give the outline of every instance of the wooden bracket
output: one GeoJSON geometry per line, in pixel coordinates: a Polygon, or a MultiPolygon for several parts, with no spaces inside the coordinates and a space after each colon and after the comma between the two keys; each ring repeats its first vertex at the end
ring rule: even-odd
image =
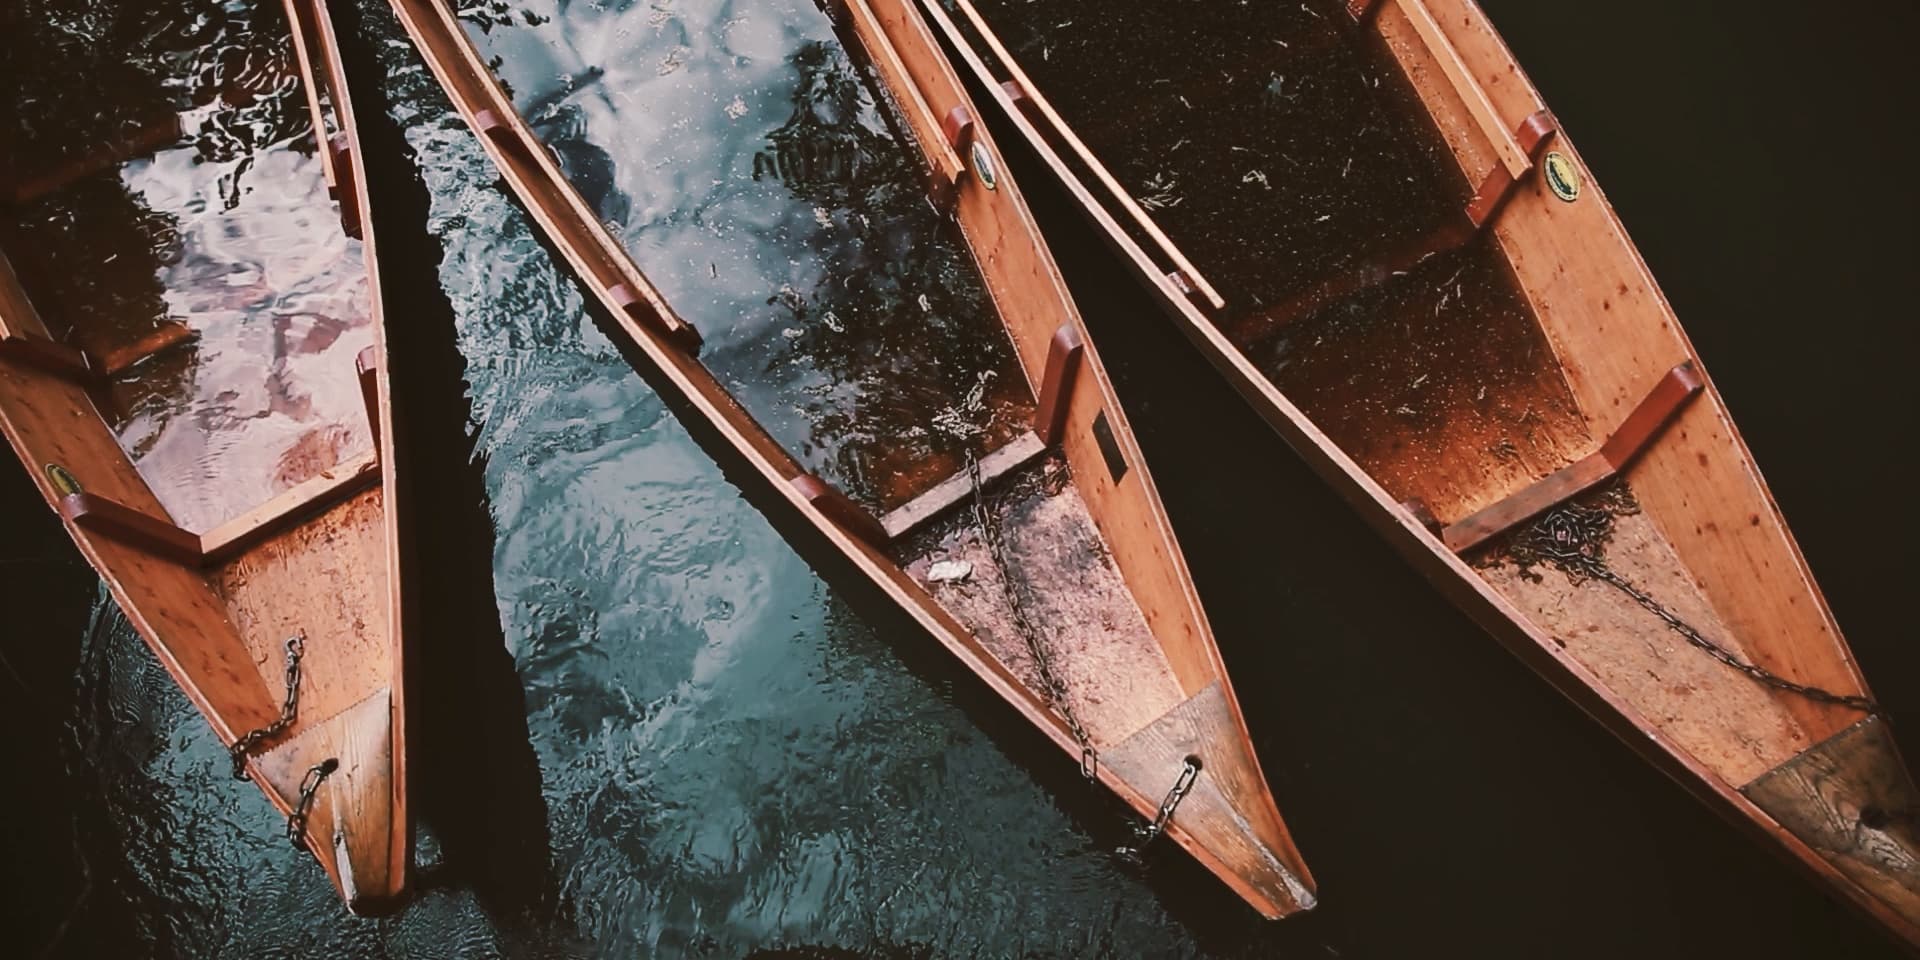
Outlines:
{"type": "Polygon", "coordinates": [[[362,240],[363,228],[357,188],[353,179],[354,172],[348,138],[345,133],[338,133],[328,140],[325,147],[332,157],[332,165],[335,172],[335,180],[329,184],[329,191],[338,206],[343,232],[349,237],[362,240]]]}
{"type": "Polygon", "coordinates": [[[61,498],[59,509],[64,518],[82,529],[109,537],[141,550],[182,564],[197,565],[204,559],[200,538],[168,521],[161,520],[108,498],[80,491],[61,498]]]}
{"type": "Polygon", "coordinates": [[[1694,396],[1702,391],[1705,383],[1690,359],[1670,369],[1605,442],[1599,450],[1440,530],[1445,546],[1457,553],[1470,549],[1610,479],[1637,457],[1694,396]]]}
{"type": "Polygon", "coordinates": [[[1034,431],[1046,447],[1056,446],[1064,430],[1072,387],[1079,368],[1083,344],[1077,327],[1070,321],[1060,325],[1050,341],[1034,419],[1034,431]]]}
{"type": "Polygon", "coordinates": [[[1498,215],[1526,173],[1536,169],[1541,151],[1557,131],[1557,125],[1548,110],[1541,109],[1528,116],[1514,132],[1513,139],[1529,162],[1520,175],[1516,175],[1503,164],[1496,164],[1483,180],[1465,209],[1465,216],[1475,230],[1484,229],[1498,215]]]}
{"type": "Polygon", "coordinates": [[[81,382],[88,382],[98,378],[101,371],[84,350],[43,337],[27,334],[11,334],[0,338],[0,355],[54,375],[81,382]]]}
{"type": "Polygon", "coordinates": [[[523,146],[514,127],[491,109],[482,108],[476,111],[473,117],[473,124],[483,136],[505,149],[515,149],[523,146]]]}
{"type": "Polygon", "coordinates": [[[955,151],[965,151],[970,146],[974,134],[975,122],[971,113],[965,105],[956,105],[942,118],[941,131],[947,142],[955,151]]]}
{"type": "Polygon", "coordinates": [[[49,373],[84,384],[115,377],[144,360],[177,346],[195,341],[197,334],[184,324],[173,322],[159,327],[134,343],[101,356],[95,356],[86,350],[29,333],[12,334],[0,338],[0,355],[8,356],[49,373]]]}
{"type": "Polygon", "coordinates": [[[802,497],[843,530],[874,547],[883,549],[890,540],[883,526],[868,512],[830,484],[809,473],[801,473],[790,478],[789,483],[802,497]]]}
{"type": "Polygon", "coordinates": [[[378,451],[381,440],[381,423],[377,375],[379,355],[377,347],[370,345],[358,352],[355,361],[356,378],[361,392],[368,419],[368,426],[374,449],[378,451]]]}
{"type": "Polygon", "coordinates": [[[1025,115],[1032,119],[1036,107],[1032,99],[1027,94],[1025,90],[1017,80],[1009,79],[1001,83],[1001,87],[1006,93],[1010,101],[1025,115]]]}
{"type": "Polygon", "coordinates": [[[665,311],[652,300],[641,297],[628,282],[617,282],[608,287],[608,294],[621,312],[690,354],[697,354],[704,342],[697,329],[683,319],[665,311]]]}

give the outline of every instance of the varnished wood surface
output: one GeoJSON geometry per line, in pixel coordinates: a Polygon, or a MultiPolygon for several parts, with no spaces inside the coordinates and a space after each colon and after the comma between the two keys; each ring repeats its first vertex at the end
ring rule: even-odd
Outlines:
{"type": "MultiPolygon", "coordinates": [[[[565,179],[487,68],[451,10],[439,0],[392,0],[393,8],[427,63],[506,181],[588,288],[672,389],[731,446],[740,451],[762,482],[989,686],[1073,758],[1080,751],[1059,715],[883,548],[825,513],[815,497],[791,482],[804,472],[671,332],[684,325],[565,179]]],[[[1071,466],[1073,484],[1181,692],[1189,694],[1226,679],[1195,592],[1137,448],[1097,358],[1088,347],[1066,397],[1060,451],[1071,466]],[[1117,481],[1109,477],[1090,428],[1103,415],[1130,470],[1117,481]]],[[[1030,384],[1039,389],[1049,340],[1064,322],[1083,328],[1002,158],[977,125],[949,205],[967,239],[1030,384]],[[992,186],[972,166],[979,156],[996,168],[992,186]]],[[[952,148],[941,129],[924,125],[970,103],[913,8],[899,4],[870,4],[871,18],[848,14],[884,82],[899,82],[896,63],[908,81],[891,96],[910,103],[917,95],[929,110],[907,109],[908,129],[937,169],[941,152],[952,148]]],[[[1282,863],[1299,889],[1311,890],[1311,881],[1284,831],[1261,836],[1267,852],[1264,862],[1238,862],[1213,853],[1176,821],[1168,833],[1263,913],[1279,917],[1306,904],[1273,897],[1247,877],[1282,863]]],[[[1243,783],[1259,787],[1229,799],[1260,823],[1280,823],[1262,778],[1243,783]]],[[[1159,801],[1102,768],[1097,778],[1143,817],[1151,816],[1159,801]]],[[[1232,748],[1244,754],[1243,767],[1258,770],[1236,703],[1228,696],[1232,748]]]]}
{"type": "MultiPolygon", "coordinates": [[[[339,758],[345,769],[320,787],[306,833],[308,845],[351,909],[365,913],[395,909],[404,898],[412,846],[405,787],[401,608],[390,411],[373,244],[362,238],[376,359],[374,415],[382,445],[235,517],[200,537],[179,529],[115,437],[84,385],[0,353],[0,425],[51,508],[68,503],[68,531],[139,634],[224,743],[274,722],[284,698],[287,639],[299,636],[304,650],[298,711],[291,727],[250,756],[249,767],[268,800],[284,813],[297,804],[300,775],[323,754],[339,758]],[[96,529],[89,519],[109,500],[128,515],[117,518],[181,548],[162,554],[125,538],[125,531],[96,529]],[[56,486],[49,465],[56,465],[80,484],[77,498],[56,486]],[[288,758],[298,754],[302,767],[289,773],[288,758]]],[[[329,97],[346,151],[339,155],[343,208],[363,213],[367,206],[351,111],[342,82],[329,97]]],[[[289,18],[304,25],[308,51],[337,64],[324,0],[289,0],[289,18]]],[[[8,330],[44,330],[10,268],[0,270],[0,322],[8,330]]],[[[178,329],[162,328],[161,348],[179,342],[178,329]]],[[[339,382],[351,387],[355,371],[341,370],[339,382]]]]}
{"type": "MultiPolygon", "coordinates": [[[[1571,164],[1582,189],[1571,203],[1555,195],[1536,168],[1524,173],[1490,221],[1493,241],[1550,347],[1553,371],[1580,422],[1566,425],[1537,461],[1517,470],[1490,457],[1436,462],[1464,484],[1435,509],[1442,524],[1513,495],[1598,449],[1623,416],[1678,361],[1694,363],[1706,388],[1624,474],[1642,512],[1624,521],[1608,559],[1637,572],[1643,586],[1732,651],[1774,673],[1845,696],[1869,695],[1824,601],[1710,380],[1617,219],[1562,131],[1545,142],[1571,164]]],[[[1858,711],[1763,687],[1719,663],[1692,665],[1702,655],[1632,601],[1592,581],[1574,585],[1555,572],[1536,584],[1499,565],[1478,569],[1463,562],[1402,503],[1419,476],[1376,477],[1361,457],[1343,448],[1257,367],[1170,278],[1168,260],[1140,244],[1042,125],[1001,85],[1007,74],[981,53],[987,47],[930,1],[921,7],[1130,267],[1201,349],[1283,437],[1447,594],[1506,645],[1654,762],[1730,818],[1768,840],[1908,942],[1920,945],[1920,920],[1859,875],[1862,867],[1808,842],[1739,792],[1738,788],[1861,719],[1858,711]]],[[[1470,0],[1381,2],[1356,40],[1377,34],[1453,155],[1468,190],[1491,170],[1519,168],[1505,134],[1545,108],[1486,19],[1470,0]]],[[[1890,744],[1872,760],[1894,782],[1911,784],[1890,744]]],[[[1865,870],[1890,870],[1897,859],[1880,858],[1865,870]]]]}

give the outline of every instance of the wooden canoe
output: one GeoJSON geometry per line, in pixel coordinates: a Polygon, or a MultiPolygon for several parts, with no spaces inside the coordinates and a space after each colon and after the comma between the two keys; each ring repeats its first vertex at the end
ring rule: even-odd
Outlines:
{"type": "Polygon", "coordinates": [[[1471,0],[1391,0],[1190,10],[1171,19],[1159,5],[1106,5],[1097,19],[1004,0],[919,2],[952,49],[1175,320],[1283,437],[1467,612],[1610,728],[1736,823],[1750,827],[1908,942],[1920,942],[1920,866],[1912,779],[1795,542],[1703,366],[1603,194],[1483,13],[1471,0]]]}
{"type": "MultiPolygon", "coordinates": [[[[11,180],[0,269],[0,426],[28,471],[132,624],[224,744],[241,748],[234,762],[288,820],[288,839],[311,851],[354,913],[385,913],[402,903],[411,851],[404,762],[401,605],[394,500],[394,446],[377,275],[360,152],[325,0],[288,0],[285,16],[269,6],[221,36],[228,55],[248,58],[229,86],[198,87],[183,77],[146,78],[191,89],[184,105],[170,94],[130,89],[100,116],[133,105],[158,117],[139,129],[171,131],[101,156],[81,153],[11,180]],[[186,109],[213,129],[240,132],[239,154],[206,158],[234,142],[190,138],[172,111],[186,109]],[[307,106],[293,102],[296,71],[307,106]],[[289,677],[298,694],[286,719],[289,677]]],[[[100,134],[84,129],[42,128],[35,154],[52,157],[100,134]]],[[[7,38],[15,64],[31,70],[41,38],[32,28],[7,38]]],[[[85,117],[89,106],[67,101],[60,109],[85,117]]]]}
{"type": "MultiPolygon", "coordinates": [[[[683,318],[612,233],[632,228],[598,212],[561,170],[560,157],[579,158],[579,143],[546,141],[530,126],[452,10],[440,0],[396,0],[391,4],[425,60],[508,184],[578,277],[682,406],[737,452],[780,505],[800,518],[1013,708],[1143,818],[1152,818],[1192,763],[1199,768],[1165,832],[1261,913],[1275,918],[1313,905],[1313,885],[1269,793],[1201,605],[1127,421],[1023,200],[923,22],[907,7],[879,13],[860,0],[843,9],[838,30],[864,47],[878,81],[931,171],[930,188],[905,169],[905,203],[929,227],[956,220],[986,292],[963,332],[938,327],[927,296],[906,282],[905,311],[811,311],[807,327],[749,326],[724,310],[683,318]],[[753,387],[802,356],[786,345],[898,322],[916,346],[975,336],[1006,359],[1008,375],[983,379],[987,427],[953,442],[910,441],[926,431],[863,428],[834,455],[840,436],[814,423],[799,457],[773,434],[801,391],[779,390],[770,402],[753,387]],[[928,193],[947,210],[938,218],[925,207],[928,193]],[[729,358],[744,349],[755,359],[744,367],[729,358]]],[[[959,396],[926,397],[914,385],[943,376],[937,364],[861,371],[867,410],[913,410],[889,424],[926,424],[959,396]]],[[[671,72],[631,44],[606,62],[582,64],[559,98],[590,96],[596,106],[632,100],[631,92],[593,90],[622,75],[650,83],[671,72]]],[[[607,132],[657,169],[647,136],[702,140],[705,134],[655,114],[662,132],[625,125],[607,132]]],[[[598,36],[620,32],[636,9],[580,14],[609,18],[573,28],[598,36]]],[[[692,173],[693,183],[759,182],[737,165],[692,173]]],[[[536,32],[524,41],[533,53],[580,46],[568,38],[536,32]]],[[[718,106],[726,94],[694,86],[683,101],[718,106]]],[[[798,294],[754,288],[744,302],[755,305],[798,294]]],[[[875,350],[832,349],[830,357],[853,364],[875,350]]],[[[544,64],[528,68],[518,89],[554,73],[544,64]]],[[[835,289],[867,283],[867,273],[836,276],[835,289]]],[[[798,168],[820,157],[797,150],[782,164],[798,168]]],[[[792,198],[756,193],[760,210],[792,198]]],[[[839,215],[823,204],[800,221],[839,215]]]]}

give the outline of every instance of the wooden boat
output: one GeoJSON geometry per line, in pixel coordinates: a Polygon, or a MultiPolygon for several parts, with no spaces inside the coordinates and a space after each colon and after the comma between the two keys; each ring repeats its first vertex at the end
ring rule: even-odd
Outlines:
{"type": "Polygon", "coordinates": [[[1607,725],[1725,815],[1757,832],[1908,942],[1920,942],[1920,866],[1912,780],[1793,538],[1696,354],[1604,196],[1481,10],[1470,0],[1394,0],[1203,7],[1169,18],[1161,5],[1103,4],[1097,18],[1054,5],[987,0],[918,4],[1038,155],[1191,338],[1284,437],[1469,614],[1607,725]]]}
{"type": "MultiPolygon", "coordinates": [[[[383,913],[402,902],[411,851],[404,759],[402,621],[394,497],[394,445],[374,254],[360,152],[325,0],[288,0],[284,21],[270,8],[218,37],[236,72],[230,85],[206,88],[180,77],[149,78],[151,91],[118,80],[110,102],[77,104],[70,89],[49,94],[78,128],[47,124],[30,144],[42,160],[100,136],[88,118],[143,113],[141,142],[13,173],[0,275],[0,426],[41,491],[138,632],[234,756],[235,775],[255,782],[287,820],[288,840],[312,852],[354,913],[383,913]],[[182,141],[181,108],[202,125],[200,139],[182,141]],[[244,140],[233,154],[207,156],[235,142],[204,139],[219,130],[244,140]],[[315,147],[302,147],[301,117],[310,112],[315,147]],[[292,103],[296,65],[308,106],[292,103]],[[190,90],[185,105],[162,87],[190,90]]],[[[29,28],[7,39],[22,97],[43,94],[27,77],[44,51],[72,51],[29,28]]],[[[125,30],[114,37],[163,37],[162,31],[125,30]]],[[[119,48],[93,51],[105,61],[132,55],[119,48]]],[[[199,44],[190,42],[174,60],[186,64],[199,44]]]]}
{"type": "MultiPolygon", "coordinates": [[[[1189,574],[1121,409],[1022,198],[923,22],[906,7],[883,14],[852,0],[840,28],[863,48],[931,173],[931,194],[958,223],[972,254],[957,246],[960,267],[985,282],[980,312],[969,315],[919,285],[934,268],[900,277],[899,310],[818,304],[788,327],[750,325],[726,308],[684,318],[636,264],[615,231],[636,229],[591,203],[561,169],[619,170],[606,153],[586,164],[587,143],[559,137],[589,122],[566,112],[586,96],[596,110],[649,99],[609,84],[623,76],[716,115],[727,98],[684,61],[649,59],[640,41],[608,48],[591,37],[643,35],[621,17],[649,15],[647,9],[579,11],[580,23],[526,28],[521,49],[501,22],[475,24],[491,55],[440,0],[393,0],[392,9],[507,183],[588,290],[688,411],[735,450],[767,489],[1037,729],[1145,819],[1170,806],[1163,831],[1265,916],[1278,917],[1313,905],[1313,885],[1272,800],[1189,574]],[[821,417],[796,425],[784,415],[806,390],[767,380],[814,357],[801,353],[812,336],[862,338],[880,326],[907,339],[886,347],[829,340],[827,362],[870,365],[828,372],[822,394],[858,387],[866,398],[848,428],[821,417]],[[584,46],[610,59],[576,64],[529,63],[510,84],[551,119],[554,140],[541,137],[489,66],[584,46]],[[999,357],[977,379],[911,358],[955,341],[968,347],[941,361],[999,357]],[[950,433],[910,428],[976,408],[976,428],[950,433]],[[531,89],[561,72],[557,93],[531,89]],[[904,363],[871,365],[871,357],[907,358],[904,363]]],[[[765,190],[738,165],[680,175],[647,136],[681,145],[713,139],[662,105],[649,128],[609,121],[605,138],[675,186],[646,204],[671,205],[678,190],[739,177],[743,190],[765,190]]],[[[901,209],[872,216],[928,245],[940,224],[909,171],[901,209]]],[[[862,217],[761,191],[754,208],[771,220],[798,201],[797,222],[857,230],[862,217]]],[[[832,70],[833,54],[809,42],[793,56],[828,78],[815,92],[830,100],[856,88],[832,70]]],[[[816,114],[811,96],[794,95],[803,126],[851,120],[861,104],[847,98],[816,114]]],[[[832,165],[827,153],[799,144],[776,161],[794,180],[832,165]]],[[[878,169],[904,146],[890,139],[876,155],[859,154],[835,172],[878,169]]],[[[741,310],[802,299],[799,291],[749,288],[741,310]]],[[[839,291],[890,273],[883,263],[859,272],[823,272],[839,291]]],[[[692,284],[723,272],[702,253],[692,284]]],[[[831,143],[863,134],[849,126],[822,131],[831,143]]],[[[776,15],[817,19],[817,10],[797,6],[776,15]]],[[[716,130],[752,109],[738,100],[716,130]]],[[[778,247],[762,260],[800,256],[778,247]]]]}

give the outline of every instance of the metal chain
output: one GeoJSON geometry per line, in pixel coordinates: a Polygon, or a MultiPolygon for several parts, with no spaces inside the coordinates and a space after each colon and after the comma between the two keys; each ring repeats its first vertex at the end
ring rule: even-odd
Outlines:
{"type": "Polygon", "coordinates": [[[309,768],[302,779],[296,803],[287,818],[285,835],[294,848],[304,851],[310,851],[305,839],[306,826],[319,787],[339,766],[337,758],[330,758],[309,768]]]}
{"type": "Polygon", "coordinates": [[[1116,854],[1130,862],[1139,863],[1143,852],[1149,844],[1163,834],[1180,803],[1194,787],[1201,766],[1196,758],[1190,757],[1185,761],[1180,775],[1163,800],[1155,817],[1150,824],[1136,828],[1136,838],[1134,844],[1117,847],[1116,854]]]}
{"type": "Polygon", "coordinates": [[[304,634],[295,634],[285,640],[285,696],[279,717],[269,725],[250,731],[237,740],[228,748],[235,780],[247,781],[251,779],[246,769],[248,757],[261,743],[284,732],[295,720],[298,704],[301,659],[304,653],[304,634]]]}
{"type": "Polygon", "coordinates": [[[1613,514],[1603,507],[1589,507],[1567,502],[1536,521],[1508,551],[1524,566],[1541,559],[1561,569],[1576,583],[1588,578],[1607,583],[1662,620],[1675,633],[1717,661],[1740,672],[1764,686],[1782,690],[1818,703],[1840,705],[1874,714],[1881,712],[1879,706],[1865,696],[1839,694],[1782,677],[1743,659],[1707,637],[1605,563],[1602,553],[1612,534],[1613,514]]]}
{"type": "Polygon", "coordinates": [[[1035,665],[1042,693],[1065,722],[1081,750],[1080,763],[1082,776],[1089,780],[1096,779],[1098,771],[1098,755],[1088,732],[1075,715],[1068,697],[1066,685],[1054,671],[1048,654],[1026,608],[1025,601],[1013,579],[1013,568],[985,498],[984,484],[977,456],[968,448],[966,462],[973,495],[973,510],[976,523],[1000,573],[999,578],[1017,627],[1035,665]]]}

